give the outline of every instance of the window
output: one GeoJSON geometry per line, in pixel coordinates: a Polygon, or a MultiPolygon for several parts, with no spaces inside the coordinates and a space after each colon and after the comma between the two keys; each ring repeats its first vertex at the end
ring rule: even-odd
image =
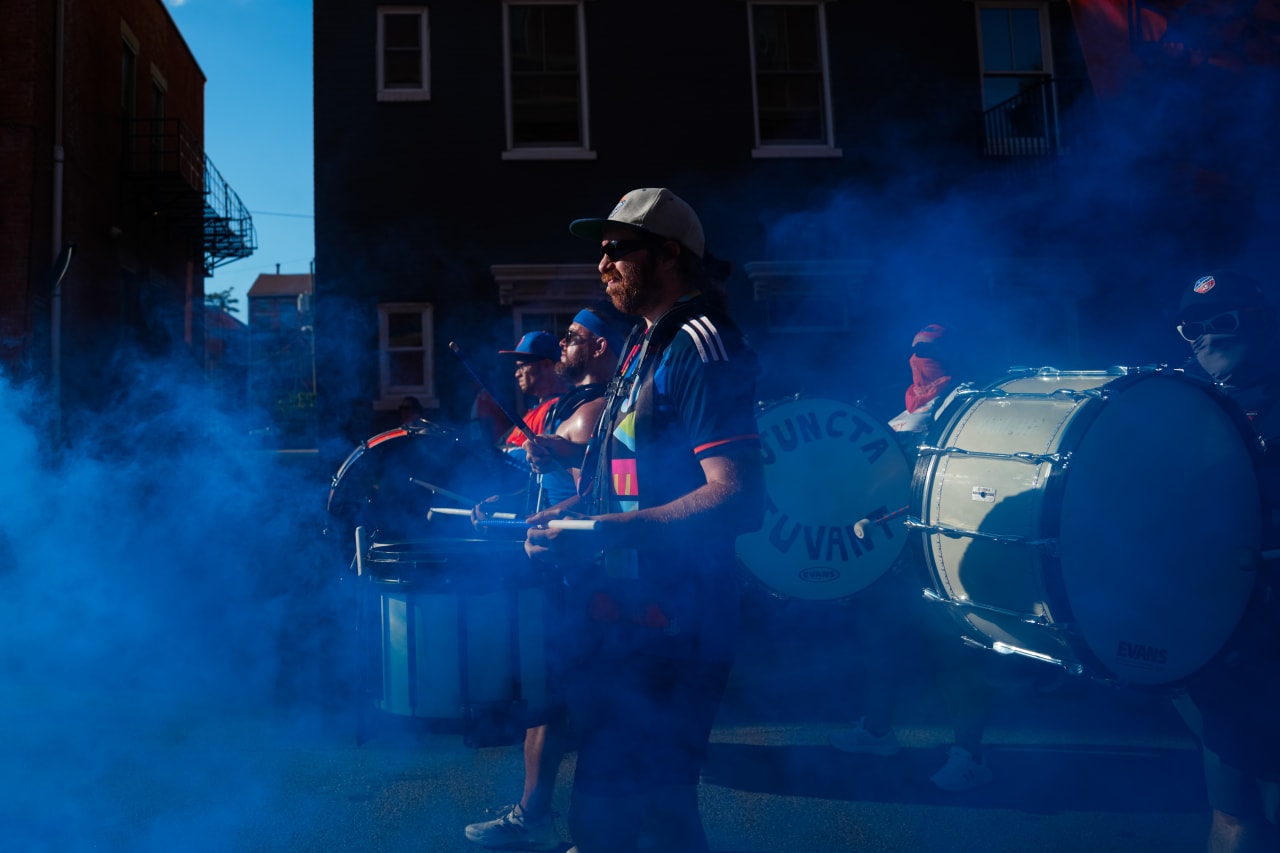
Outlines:
{"type": "Polygon", "coordinates": [[[747,7],[751,54],[756,146],[752,156],[838,156],[842,153],[834,147],[828,67],[824,3],[816,0],[785,0],[781,2],[749,2],[747,7]]]}
{"type": "Polygon", "coordinates": [[[987,153],[995,155],[1046,154],[1058,149],[1058,131],[1056,92],[1053,84],[1047,5],[1043,3],[977,3],[976,8],[979,39],[979,56],[987,153]]]}
{"type": "Polygon", "coordinates": [[[434,391],[433,342],[433,321],[432,306],[427,303],[385,303],[378,306],[380,399],[378,408],[395,407],[405,395],[417,396],[424,406],[438,406],[434,391]]]}
{"type": "Polygon", "coordinates": [[[122,21],[121,26],[122,47],[121,60],[121,150],[124,160],[132,169],[136,112],[136,80],[139,45],[129,28],[122,21]]]}
{"type": "Polygon", "coordinates": [[[165,169],[165,118],[167,83],[164,77],[153,66],[152,73],[152,96],[150,122],[150,143],[151,169],[156,172],[165,169]]]}
{"type": "Polygon", "coordinates": [[[388,7],[377,10],[377,100],[382,101],[417,101],[430,99],[428,10],[424,7],[388,7]]]}
{"type": "Polygon", "coordinates": [[[589,144],[583,0],[506,0],[504,7],[504,56],[506,76],[506,149],[504,159],[595,159],[589,144]]]}

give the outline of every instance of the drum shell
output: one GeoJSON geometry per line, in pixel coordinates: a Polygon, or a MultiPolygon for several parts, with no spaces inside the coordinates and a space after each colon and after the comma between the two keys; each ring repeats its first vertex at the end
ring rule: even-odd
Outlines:
{"type": "Polygon", "coordinates": [[[478,729],[520,732],[547,712],[550,700],[546,635],[551,617],[547,585],[532,571],[519,543],[467,540],[417,541],[373,544],[367,561],[369,591],[376,597],[379,652],[376,657],[381,689],[375,703],[382,712],[428,721],[440,729],[475,734],[478,729]]]}
{"type": "Polygon", "coordinates": [[[1256,442],[1240,412],[1216,389],[1167,370],[1130,370],[1022,373],[951,402],[942,412],[914,471],[912,509],[921,526],[926,563],[937,597],[948,604],[966,636],[988,646],[1050,659],[1104,681],[1156,685],[1177,683],[1200,669],[1224,647],[1246,607],[1256,573],[1247,570],[1259,547],[1261,506],[1256,475],[1256,442]]]}

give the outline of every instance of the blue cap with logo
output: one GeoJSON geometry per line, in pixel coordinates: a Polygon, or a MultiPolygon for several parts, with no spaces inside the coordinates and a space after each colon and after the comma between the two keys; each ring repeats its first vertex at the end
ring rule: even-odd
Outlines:
{"type": "Polygon", "coordinates": [[[545,359],[558,361],[560,357],[560,348],[555,336],[545,331],[533,331],[525,334],[516,345],[514,349],[498,351],[500,355],[510,355],[515,357],[516,361],[535,361],[545,359]]]}

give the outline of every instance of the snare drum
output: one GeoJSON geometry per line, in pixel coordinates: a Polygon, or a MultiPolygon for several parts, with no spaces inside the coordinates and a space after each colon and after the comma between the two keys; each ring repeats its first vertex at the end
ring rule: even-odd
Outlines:
{"type": "Polygon", "coordinates": [[[899,559],[907,540],[901,509],[907,507],[911,478],[910,467],[893,431],[856,406],[839,400],[798,395],[770,404],[761,404],[757,417],[768,497],[763,527],[737,538],[737,557],[766,588],[781,597],[830,601],[849,597],[875,582],[899,559]],[[853,526],[861,519],[887,517],[868,526],[865,538],[856,537],[853,526]]]}
{"type": "Polygon", "coordinates": [[[325,535],[332,538],[347,555],[354,529],[362,526],[384,540],[408,538],[425,534],[428,511],[435,505],[469,508],[491,495],[513,491],[528,482],[528,467],[487,445],[478,446],[463,441],[455,431],[420,419],[362,441],[344,461],[332,479],[328,498],[325,535]]]}
{"type": "Polygon", "coordinates": [[[1019,371],[981,390],[962,388],[944,408],[915,466],[910,527],[921,529],[934,589],[925,593],[947,604],[968,638],[997,651],[1027,655],[1103,681],[1151,686],[1176,682],[1198,671],[1222,649],[1240,620],[1253,587],[1260,539],[1260,499],[1255,465],[1258,446],[1244,418],[1218,389],[1160,368],[1117,368],[1107,371],[1066,372],[1048,369],[1019,371]]]}
{"type": "Polygon", "coordinates": [[[362,565],[377,602],[380,654],[372,656],[381,673],[381,690],[375,703],[381,711],[426,721],[443,730],[460,732],[481,745],[519,741],[527,725],[538,722],[548,706],[547,620],[551,617],[545,585],[531,569],[521,541],[437,538],[372,544],[362,565]]]}

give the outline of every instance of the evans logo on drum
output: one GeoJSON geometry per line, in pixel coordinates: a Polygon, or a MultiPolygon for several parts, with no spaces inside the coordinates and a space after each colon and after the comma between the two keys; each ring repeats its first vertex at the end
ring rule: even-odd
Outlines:
{"type": "Polygon", "coordinates": [[[1168,649],[1120,640],[1118,644],[1117,657],[1134,662],[1141,662],[1150,666],[1162,666],[1167,663],[1168,655],[1168,649]]]}
{"type": "Polygon", "coordinates": [[[841,576],[840,572],[834,569],[826,568],[807,568],[797,574],[800,580],[812,583],[830,583],[839,580],[841,576]]]}

